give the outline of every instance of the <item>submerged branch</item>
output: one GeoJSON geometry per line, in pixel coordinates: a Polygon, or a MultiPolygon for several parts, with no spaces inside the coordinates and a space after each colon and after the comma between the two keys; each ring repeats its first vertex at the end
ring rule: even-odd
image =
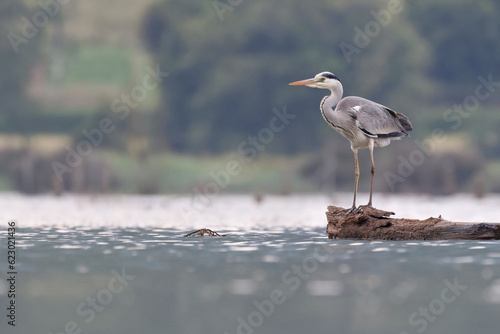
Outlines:
{"type": "Polygon", "coordinates": [[[218,233],[209,229],[203,228],[204,229],[197,230],[188,234],[187,234],[183,237],[190,237],[201,236],[205,236],[222,237],[226,235],[221,235],[218,233]]]}

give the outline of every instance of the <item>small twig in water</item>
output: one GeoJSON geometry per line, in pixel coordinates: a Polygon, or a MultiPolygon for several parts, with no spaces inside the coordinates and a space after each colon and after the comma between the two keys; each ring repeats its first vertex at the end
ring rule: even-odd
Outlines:
{"type": "Polygon", "coordinates": [[[184,237],[188,237],[203,236],[208,235],[206,236],[218,237],[222,237],[226,235],[221,235],[218,233],[209,229],[204,228],[190,233],[185,235],[184,237]]]}

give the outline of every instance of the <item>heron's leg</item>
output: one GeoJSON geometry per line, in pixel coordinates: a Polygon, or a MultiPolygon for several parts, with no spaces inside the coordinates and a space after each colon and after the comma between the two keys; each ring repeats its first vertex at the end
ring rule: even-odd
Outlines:
{"type": "Polygon", "coordinates": [[[359,177],[360,171],[359,173],[358,154],[358,149],[356,148],[352,148],[353,154],[354,152],[355,168],[355,184],[354,195],[353,204],[351,208],[348,212],[349,213],[353,213],[356,208],[356,202],[357,190],[359,177]]]}
{"type": "Polygon", "coordinates": [[[374,156],[373,154],[374,144],[373,140],[370,140],[369,146],[371,162],[371,183],[370,192],[369,201],[367,205],[368,207],[372,207],[372,199],[373,187],[375,171],[374,156]]]}

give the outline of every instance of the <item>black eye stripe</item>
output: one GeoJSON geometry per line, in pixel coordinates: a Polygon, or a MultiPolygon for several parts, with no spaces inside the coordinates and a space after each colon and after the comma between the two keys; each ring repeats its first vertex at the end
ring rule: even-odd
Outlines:
{"type": "Polygon", "coordinates": [[[327,72],[323,73],[321,75],[326,78],[338,80],[341,81],[338,78],[338,77],[331,73],[327,72]]]}

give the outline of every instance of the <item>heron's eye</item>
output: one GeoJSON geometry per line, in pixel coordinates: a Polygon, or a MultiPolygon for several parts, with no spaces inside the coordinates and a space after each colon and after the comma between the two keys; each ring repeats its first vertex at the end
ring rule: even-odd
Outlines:
{"type": "Polygon", "coordinates": [[[326,79],[327,78],[321,77],[320,80],[322,82],[324,82],[326,79]]]}

